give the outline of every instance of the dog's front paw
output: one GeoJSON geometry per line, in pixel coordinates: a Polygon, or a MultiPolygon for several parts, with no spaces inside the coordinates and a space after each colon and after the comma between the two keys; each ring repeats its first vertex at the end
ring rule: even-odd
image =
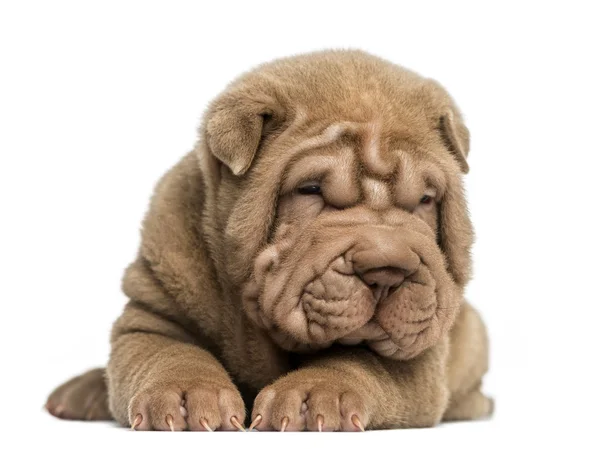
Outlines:
{"type": "Polygon", "coordinates": [[[363,430],[368,426],[370,418],[371,401],[355,388],[339,379],[325,379],[315,375],[312,379],[309,373],[298,371],[278,380],[262,390],[256,398],[253,409],[251,427],[258,430],[295,431],[307,430],[314,431],[358,431],[363,430]]]}
{"type": "Polygon", "coordinates": [[[242,424],[245,418],[245,406],[240,394],[234,387],[212,384],[210,380],[187,386],[183,390],[179,384],[158,384],[137,393],[130,402],[129,409],[129,419],[133,430],[183,430],[202,431],[225,430],[243,430],[242,424]]]}

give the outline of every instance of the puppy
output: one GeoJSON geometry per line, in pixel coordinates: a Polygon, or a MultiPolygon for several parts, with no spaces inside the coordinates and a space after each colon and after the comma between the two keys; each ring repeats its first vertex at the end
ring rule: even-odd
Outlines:
{"type": "Polygon", "coordinates": [[[144,222],[140,252],[123,277],[123,290],[130,300],[113,326],[109,367],[85,373],[55,390],[46,404],[51,414],[70,419],[114,419],[137,430],[236,430],[246,424],[259,430],[354,430],[433,426],[443,420],[478,419],[492,414],[492,401],[480,392],[481,380],[488,367],[488,344],[484,326],[478,314],[462,298],[470,273],[471,226],[462,187],[462,175],[468,171],[469,134],[452,99],[438,83],[361,51],[327,51],[283,59],[264,65],[238,78],[210,105],[204,117],[197,146],[159,181],[144,222]]]}

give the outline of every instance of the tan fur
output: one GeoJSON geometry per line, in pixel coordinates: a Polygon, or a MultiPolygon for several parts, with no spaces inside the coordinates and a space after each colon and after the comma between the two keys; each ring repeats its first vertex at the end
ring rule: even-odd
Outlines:
{"type": "Polygon", "coordinates": [[[205,116],[196,149],[171,169],[158,184],[144,223],[139,257],[126,271],[122,286],[130,300],[113,328],[105,385],[101,370],[73,380],[52,393],[47,406],[52,413],[67,418],[105,419],[110,415],[125,426],[135,424],[137,429],[177,430],[236,429],[232,417],[243,423],[250,408],[258,429],[358,430],[353,417],[370,429],[432,426],[444,419],[474,419],[490,415],[493,403],[480,392],[481,379],[487,369],[487,338],[479,315],[461,299],[469,275],[472,232],[462,188],[461,172],[468,172],[469,134],[453,101],[437,83],[370,55],[356,51],[326,51],[266,63],[236,80],[211,104],[205,116]],[[318,181],[323,195],[301,195],[297,188],[318,181]],[[436,197],[434,204],[419,203],[424,194],[436,197]]]}

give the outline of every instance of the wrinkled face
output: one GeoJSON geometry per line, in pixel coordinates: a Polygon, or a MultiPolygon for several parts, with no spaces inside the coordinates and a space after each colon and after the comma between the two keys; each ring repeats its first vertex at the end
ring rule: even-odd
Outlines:
{"type": "Polygon", "coordinates": [[[380,354],[390,358],[409,359],[434,344],[453,322],[460,300],[459,290],[447,269],[445,256],[439,244],[439,209],[445,197],[448,180],[433,151],[424,151],[404,133],[397,136],[388,128],[385,135],[377,121],[329,123],[294,140],[292,147],[286,149],[287,159],[278,178],[277,201],[267,243],[258,250],[250,277],[243,289],[244,308],[251,319],[267,331],[278,344],[287,350],[306,351],[327,347],[336,342],[350,345],[364,343],[380,354]]]}

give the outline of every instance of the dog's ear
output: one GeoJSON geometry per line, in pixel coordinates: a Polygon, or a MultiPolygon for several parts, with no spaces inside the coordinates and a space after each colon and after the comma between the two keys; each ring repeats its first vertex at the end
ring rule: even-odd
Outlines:
{"type": "Polygon", "coordinates": [[[207,112],[205,120],[205,137],[207,146],[214,156],[228,167],[235,176],[243,175],[250,167],[259,147],[265,136],[277,126],[283,119],[282,109],[271,95],[246,89],[237,89],[225,93],[216,99],[207,112]]]}
{"type": "MultiPolygon", "coordinates": [[[[450,174],[448,178],[448,184],[439,209],[438,239],[440,247],[446,256],[449,271],[459,286],[464,287],[470,278],[471,272],[471,256],[470,252],[473,241],[473,229],[468,210],[461,177],[450,174]]],[[[470,170],[466,159],[469,153],[469,132],[462,119],[460,113],[452,101],[442,89],[440,95],[437,102],[438,107],[434,108],[437,118],[432,117],[447,149],[457,162],[461,172],[466,173],[470,170]]]]}
{"type": "MultiPolygon", "coordinates": [[[[464,287],[470,278],[471,272],[471,257],[470,253],[474,238],[472,225],[469,214],[462,179],[453,172],[448,172],[446,189],[439,208],[438,233],[438,239],[439,245],[446,257],[449,271],[458,285],[464,287]]],[[[434,96],[431,119],[438,131],[446,148],[457,162],[462,173],[466,173],[470,170],[466,160],[469,153],[470,138],[468,129],[464,124],[460,113],[453,101],[438,83],[434,82],[429,85],[434,96]]]]}
{"type": "MultiPolygon", "coordinates": [[[[450,181],[440,207],[439,234],[440,246],[445,255],[448,262],[448,268],[454,279],[459,285],[464,286],[471,276],[471,247],[473,243],[473,226],[470,218],[462,182],[459,177],[453,177],[450,181]]],[[[457,161],[463,174],[470,170],[467,161],[467,156],[469,152],[469,131],[463,122],[459,112],[453,106],[445,108],[440,118],[439,127],[442,137],[447,148],[457,161]]]]}
{"type": "Polygon", "coordinates": [[[468,173],[469,166],[466,160],[469,152],[470,144],[470,136],[468,128],[464,124],[462,118],[458,112],[449,107],[444,112],[440,118],[439,128],[443,139],[450,152],[454,155],[463,173],[468,173]]]}
{"type": "Polygon", "coordinates": [[[455,177],[449,181],[439,209],[438,234],[439,245],[446,257],[449,271],[458,285],[465,286],[471,275],[471,257],[470,253],[474,238],[472,225],[469,214],[462,183],[459,178],[455,177]]]}

